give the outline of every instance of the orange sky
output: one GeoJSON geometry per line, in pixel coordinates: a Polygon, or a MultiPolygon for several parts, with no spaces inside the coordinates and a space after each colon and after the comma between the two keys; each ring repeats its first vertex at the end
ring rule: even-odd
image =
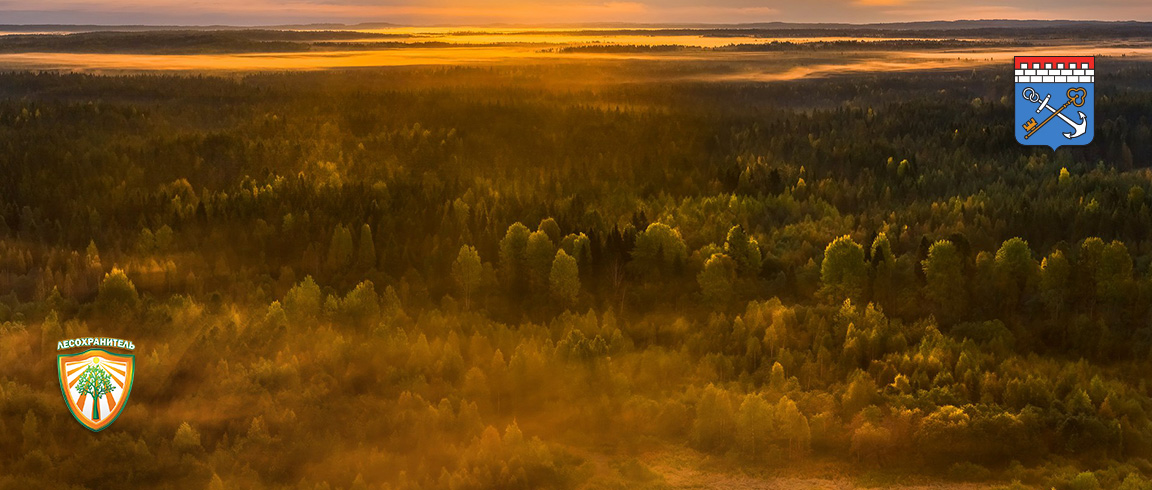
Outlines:
{"type": "Polygon", "coordinates": [[[419,25],[458,25],[617,22],[640,23],[739,23],[778,21],[801,22],[874,22],[1003,18],[1026,19],[1152,20],[1152,2],[1145,0],[1107,0],[1101,1],[1069,0],[979,0],[959,2],[955,0],[635,0],[606,1],[578,0],[545,1],[535,0],[244,0],[0,0],[0,24],[55,23],[132,24],[221,24],[248,25],[323,22],[388,22],[419,25]]]}

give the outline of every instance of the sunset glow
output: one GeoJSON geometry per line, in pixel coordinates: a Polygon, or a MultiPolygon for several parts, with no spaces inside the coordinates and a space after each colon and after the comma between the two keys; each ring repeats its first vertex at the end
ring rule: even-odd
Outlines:
{"type": "Polygon", "coordinates": [[[173,0],[2,0],[3,23],[149,24],[201,24],[260,25],[323,22],[359,23],[380,22],[416,25],[558,24],[568,25],[594,22],[675,23],[826,22],[864,22],[971,19],[976,18],[1138,20],[1152,18],[1152,5],[1142,0],[1119,0],[1098,4],[1067,0],[1040,3],[1018,0],[958,4],[947,0],[820,0],[801,2],[785,0],[724,0],[700,3],[678,0],[600,1],[572,0],[561,2],[522,0],[508,2],[492,0],[436,0],[424,2],[409,0],[257,0],[246,2],[207,0],[192,3],[173,0]]]}
{"type": "MultiPolygon", "coordinates": [[[[156,54],[39,52],[0,53],[0,66],[22,69],[53,69],[102,72],[115,71],[145,72],[150,71],[242,72],[423,65],[480,65],[518,63],[610,62],[614,61],[703,62],[725,72],[707,79],[772,81],[814,77],[836,72],[906,71],[972,67],[1002,62],[1020,54],[1047,55],[1069,50],[1136,59],[1152,59],[1152,42],[1131,42],[1121,46],[1101,46],[1072,42],[1055,42],[1029,47],[988,47],[916,51],[879,49],[848,53],[831,53],[823,60],[806,53],[778,52],[719,52],[700,49],[781,42],[800,44],[852,41],[868,43],[916,40],[904,38],[799,37],[778,38],[689,35],[671,35],[654,31],[651,35],[633,34],[619,35],[544,28],[526,29],[395,28],[364,30],[366,34],[395,34],[401,37],[360,39],[353,41],[370,47],[375,43],[399,43],[402,47],[379,49],[334,48],[314,51],[222,54],[156,54]],[[683,46],[686,50],[667,52],[561,52],[565,48],[612,46],[683,46]],[[448,43],[429,47],[421,43],[448,43]]],[[[688,79],[702,77],[699,73],[683,75],[688,79]]]]}

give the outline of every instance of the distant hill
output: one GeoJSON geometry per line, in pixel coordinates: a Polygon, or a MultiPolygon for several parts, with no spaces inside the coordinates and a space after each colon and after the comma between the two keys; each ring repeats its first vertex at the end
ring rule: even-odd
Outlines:
{"type": "MultiPolygon", "coordinates": [[[[318,49],[392,49],[417,45],[393,43],[357,43],[360,39],[409,38],[410,34],[365,31],[400,26],[385,23],[338,24],[323,23],[272,26],[258,28],[235,26],[110,26],[84,25],[1,25],[0,52],[152,53],[167,54],[267,52],[294,52],[318,49]]],[[[806,23],[763,23],[697,26],[598,24],[562,28],[556,33],[591,39],[601,36],[693,36],[760,39],[843,37],[870,39],[908,38],[931,40],[971,39],[998,42],[1044,42],[1048,40],[1152,40],[1152,22],[1131,22],[1012,20],[968,20],[952,21],[857,24],[806,23]]],[[[518,36],[536,34],[532,29],[517,29],[501,33],[511,42],[519,42],[518,36]]],[[[491,35],[494,26],[483,28],[459,27],[461,33],[471,29],[491,35]]],[[[622,47],[589,47],[580,49],[601,50],[640,49],[622,47]]],[[[782,49],[778,47],[756,49],[782,49]]]]}
{"type": "Polygon", "coordinates": [[[99,31],[58,34],[16,34],[0,36],[0,52],[33,52],[124,53],[179,54],[266,52],[293,52],[310,50],[314,41],[349,41],[369,38],[378,39],[392,38],[397,35],[337,30],[306,30],[241,29],[207,30],[174,29],[170,30],[129,31],[99,31]]]}
{"type": "Polygon", "coordinates": [[[1144,28],[1152,32],[1152,22],[1124,21],[1120,22],[1104,21],[1054,20],[1018,20],[994,19],[989,20],[926,21],[914,22],[857,24],[817,23],[790,23],[780,22],[739,24],[740,27],[763,29],[871,29],[894,30],[961,30],[984,29],[1032,29],[1078,27],[1133,28],[1144,28]]]}
{"type": "MultiPolygon", "coordinates": [[[[575,29],[699,29],[809,30],[872,30],[955,31],[1015,29],[1052,29],[1085,28],[1112,30],[1140,30],[1152,35],[1152,22],[1132,21],[1030,20],[987,19],[980,20],[930,21],[852,24],[848,23],[806,23],[772,22],[726,24],[682,23],[623,23],[605,22],[595,23],[530,25],[518,24],[492,24],[459,27],[510,28],[541,27],[575,29]]],[[[386,22],[367,22],[358,24],[326,23],[239,26],[235,25],[99,25],[39,24],[0,24],[0,32],[51,32],[144,31],[185,30],[237,30],[260,29],[283,30],[361,30],[406,27],[420,27],[386,22]]]]}
{"type": "Polygon", "coordinates": [[[241,30],[356,30],[379,29],[398,27],[402,25],[379,22],[373,23],[346,24],[326,23],[274,25],[262,26],[206,25],[199,26],[181,25],[82,25],[60,24],[0,24],[0,32],[21,33],[36,33],[49,32],[66,33],[115,31],[120,32],[179,31],[218,31],[241,30]]]}

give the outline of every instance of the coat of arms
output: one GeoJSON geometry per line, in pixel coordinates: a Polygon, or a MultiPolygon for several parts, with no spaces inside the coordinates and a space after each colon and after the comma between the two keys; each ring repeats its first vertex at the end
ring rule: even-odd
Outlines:
{"type": "Polygon", "coordinates": [[[92,348],[77,354],[62,354],[57,356],[58,376],[62,393],[70,411],[76,420],[92,431],[101,431],[115,421],[122,412],[129,397],[134,379],[134,356],[129,354],[115,354],[99,348],[92,348]]]}
{"type": "Polygon", "coordinates": [[[1062,57],[1039,56],[1035,57],[1015,57],[1014,62],[1016,131],[1016,138],[1021,144],[1049,146],[1054,149],[1066,145],[1084,145],[1092,141],[1094,134],[1093,122],[1094,114],[1094,58],[1082,56],[1062,57]]]}

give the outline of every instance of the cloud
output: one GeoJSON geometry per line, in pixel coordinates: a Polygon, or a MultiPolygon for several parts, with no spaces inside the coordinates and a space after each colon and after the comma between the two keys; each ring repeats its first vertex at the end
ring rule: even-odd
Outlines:
{"type": "Polygon", "coordinates": [[[0,0],[0,23],[185,23],[267,24],[306,22],[391,22],[423,25],[438,24],[633,22],[674,23],[739,23],[777,21],[812,22],[871,22],[976,18],[1140,20],[1152,19],[1152,4],[1144,0],[1104,0],[1087,6],[1080,0],[1004,0],[982,3],[959,3],[954,0],[777,0],[629,0],[616,1],[572,0],[558,3],[541,0],[299,0],[111,0],[0,0]]]}
{"type": "Polygon", "coordinates": [[[867,6],[896,6],[905,5],[911,2],[907,0],[857,0],[854,2],[856,5],[867,6]]]}

